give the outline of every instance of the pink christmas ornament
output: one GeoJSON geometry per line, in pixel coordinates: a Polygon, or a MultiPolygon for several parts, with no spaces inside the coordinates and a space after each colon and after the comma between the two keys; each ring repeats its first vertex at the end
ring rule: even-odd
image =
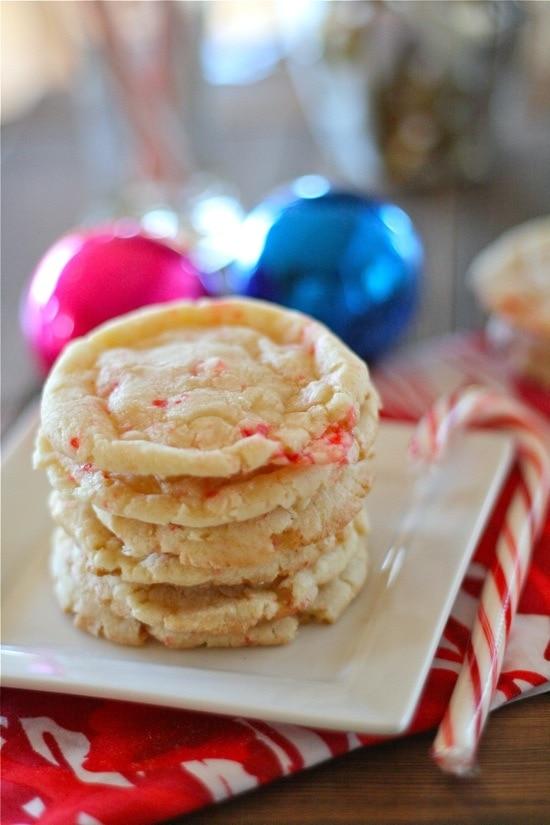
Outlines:
{"type": "Polygon", "coordinates": [[[142,233],[135,222],[121,221],[116,224],[89,230],[76,231],[61,238],[47,251],[35,270],[23,303],[21,321],[24,334],[43,369],[47,371],[57,356],[69,341],[84,334],[104,321],[142,306],[179,299],[196,299],[207,294],[197,270],[187,257],[171,247],[142,233]]]}

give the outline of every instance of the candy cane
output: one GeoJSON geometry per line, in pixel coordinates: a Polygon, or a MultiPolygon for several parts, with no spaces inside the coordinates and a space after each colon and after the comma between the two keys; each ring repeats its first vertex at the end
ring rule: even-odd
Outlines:
{"type": "Polygon", "coordinates": [[[547,429],[542,420],[519,402],[492,390],[473,387],[452,394],[439,400],[420,421],[410,444],[410,454],[414,459],[430,463],[440,459],[454,431],[470,425],[485,425],[513,431],[516,439],[520,482],[507,512],[503,529],[497,543],[495,563],[488,573],[482,592],[468,650],[448,707],[435,738],[432,754],[436,762],[444,771],[458,775],[466,775],[472,771],[480,738],[496,688],[511,625],[529,564],[532,548],[541,529],[550,491],[550,458],[547,429]]]}

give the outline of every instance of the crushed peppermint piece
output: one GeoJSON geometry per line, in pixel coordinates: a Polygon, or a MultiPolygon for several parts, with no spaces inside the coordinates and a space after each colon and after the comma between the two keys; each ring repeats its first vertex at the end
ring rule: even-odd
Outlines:
{"type": "Polygon", "coordinates": [[[251,426],[245,425],[240,428],[240,432],[243,437],[249,437],[255,435],[260,435],[264,437],[268,437],[269,433],[270,427],[267,423],[263,422],[258,422],[260,423],[249,425],[251,426]]]}

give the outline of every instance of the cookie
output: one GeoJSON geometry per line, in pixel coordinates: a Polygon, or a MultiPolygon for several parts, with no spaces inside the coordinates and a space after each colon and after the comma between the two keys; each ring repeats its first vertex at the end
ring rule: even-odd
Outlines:
{"type": "MultiPolygon", "coordinates": [[[[52,487],[63,492],[71,492],[98,507],[120,516],[157,524],[173,524],[198,528],[248,520],[261,516],[277,508],[303,508],[320,487],[335,489],[349,462],[325,465],[295,466],[260,470],[254,473],[229,479],[201,479],[185,476],[167,480],[148,475],[126,475],[107,473],[89,465],[79,465],[62,454],[56,453],[44,435],[40,433],[37,439],[34,461],[36,466],[45,467],[52,487]]],[[[353,466],[371,456],[377,421],[362,413],[357,429],[358,453],[348,465],[353,466]]]]}
{"type": "Polygon", "coordinates": [[[542,361],[548,360],[550,335],[550,215],[527,222],[506,232],[477,256],[470,267],[469,278],[473,288],[483,307],[508,322],[511,326],[537,339],[542,361]],[[542,349],[544,342],[547,348],[542,349]]]}
{"type": "Polygon", "coordinates": [[[319,588],[318,594],[305,611],[269,621],[260,622],[247,630],[230,633],[212,634],[203,631],[195,632],[175,632],[160,625],[154,627],[141,622],[133,616],[121,615],[88,576],[83,586],[76,545],[65,535],[58,532],[51,558],[51,569],[56,595],[63,609],[72,614],[75,626],[90,633],[103,636],[111,641],[126,645],[142,645],[149,639],[156,639],[168,647],[183,649],[197,647],[236,647],[252,645],[276,645],[288,643],[295,637],[300,622],[317,621],[334,621],[360,590],[367,572],[367,550],[364,540],[346,567],[337,578],[319,588]],[[342,593],[333,587],[331,596],[328,590],[338,579],[344,582],[346,598],[342,598],[342,593]]]}
{"type": "Polygon", "coordinates": [[[334,488],[321,488],[303,509],[286,510],[281,507],[257,519],[210,528],[197,529],[180,527],[175,525],[157,525],[113,515],[99,508],[91,508],[88,503],[73,496],[55,491],[50,495],[50,511],[55,521],[91,552],[101,549],[114,551],[115,556],[123,552],[126,558],[151,559],[156,556],[167,556],[165,567],[184,567],[193,579],[227,573],[238,579],[238,568],[247,567],[252,570],[260,565],[278,570],[278,558],[291,558],[308,545],[318,542],[340,531],[364,509],[364,500],[370,486],[370,469],[368,461],[345,469],[341,483],[334,488]]]}
{"type": "Polygon", "coordinates": [[[343,469],[338,485],[323,485],[303,507],[299,503],[288,509],[280,507],[258,518],[206,528],[188,528],[175,525],[157,525],[114,515],[100,508],[94,508],[97,516],[123,543],[128,554],[141,558],[153,551],[179,556],[181,563],[186,565],[223,567],[254,563],[270,557],[275,549],[281,550],[299,547],[319,540],[342,529],[361,510],[371,482],[371,468],[367,461],[343,469]]]}
{"type": "Polygon", "coordinates": [[[205,300],[194,303],[184,302],[139,310],[105,325],[69,345],[54,366],[44,387],[41,410],[42,429],[54,450],[76,463],[119,474],[155,475],[163,478],[184,475],[215,478],[247,473],[272,464],[329,464],[346,460],[354,442],[350,434],[362,407],[376,420],[379,403],[365,364],[326,328],[303,315],[262,302],[247,300],[205,300]]]}
{"type": "Polygon", "coordinates": [[[321,486],[336,485],[344,466],[334,465],[294,468],[287,467],[237,478],[224,484],[182,476],[168,483],[153,476],[124,476],[117,474],[105,474],[91,467],[76,465],[65,457],[48,450],[43,437],[38,437],[36,465],[45,467],[52,488],[73,495],[113,514],[154,524],[173,524],[196,528],[203,528],[244,521],[259,517],[279,507],[289,508],[306,504],[321,486]]]}

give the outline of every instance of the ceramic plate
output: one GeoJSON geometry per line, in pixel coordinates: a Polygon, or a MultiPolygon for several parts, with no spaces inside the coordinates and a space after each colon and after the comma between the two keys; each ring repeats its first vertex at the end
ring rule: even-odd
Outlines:
{"type": "Polygon", "coordinates": [[[2,668],[4,685],[129,700],[330,728],[382,734],[400,733],[410,722],[443,628],[471,556],[507,470],[512,452],[511,441],[503,434],[477,433],[460,436],[443,463],[420,485],[409,472],[405,456],[411,428],[400,424],[382,424],[377,446],[376,481],[368,503],[371,525],[371,572],[364,591],[335,626],[305,626],[290,646],[262,649],[171,651],[152,644],[142,649],[120,647],[77,631],[54,601],[47,571],[50,524],[46,506],[47,484],[43,473],[31,471],[31,456],[35,421],[26,421],[5,452],[3,471],[3,629],[2,668]]]}

